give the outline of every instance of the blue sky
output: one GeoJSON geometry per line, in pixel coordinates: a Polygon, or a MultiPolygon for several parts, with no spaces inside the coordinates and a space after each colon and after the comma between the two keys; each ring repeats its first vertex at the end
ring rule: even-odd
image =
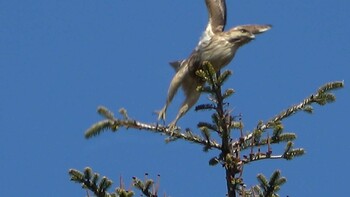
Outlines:
{"type": "MultiPolygon", "coordinates": [[[[104,105],[116,112],[124,106],[132,118],[152,123],[157,120],[153,112],[163,106],[168,86],[174,73],[168,62],[174,60],[186,58],[195,46],[207,22],[207,15],[204,1],[173,0],[139,1],[113,0],[91,0],[61,1],[47,0],[28,1],[12,0],[0,2],[0,167],[2,175],[0,179],[0,196],[84,196],[85,192],[76,184],[69,181],[68,169],[73,168],[81,170],[87,166],[113,179],[117,187],[119,176],[123,176],[128,185],[132,176],[142,177],[146,171],[151,175],[161,174],[161,192],[173,196],[224,196],[226,191],[222,167],[208,167],[208,160],[218,152],[203,153],[201,147],[183,142],[164,144],[164,137],[142,131],[121,129],[117,134],[108,132],[90,140],[84,139],[83,133],[92,124],[102,119],[96,113],[97,106],[104,105]]],[[[261,172],[268,176],[276,169],[280,169],[288,181],[281,191],[281,196],[339,196],[347,193],[348,180],[348,140],[350,136],[348,129],[350,95],[347,85],[350,79],[350,34],[349,13],[350,2],[346,0],[295,0],[291,1],[263,0],[227,0],[228,20],[227,29],[236,25],[250,23],[272,24],[274,28],[239,50],[233,62],[226,68],[233,70],[234,74],[225,86],[235,88],[236,93],[230,100],[230,105],[236,114],[242,113],[246,131],[253,129],[259,120],[266,120],[288,107],[315,92],[318,87],[329,81],[345,80],[345,88],[336,92],[337,102],[323,107],[315,107],[315,114],[309,115],[303,113],[295,115],[285,122],[285,130],[297,133],[296,147],[304,147],[308,154],[292,161],[265,161],[248,165],[245,169],[245,180],[249,187],[256,183],[256,174],[261,172]]],[[[209,120],[208,114],[191,111],[178,124],[183,127],[194,128],[198,120],[209,120]]],[[[169,121],[175,116],[183,98],[179,93],[170,107],[168,115],[169,121]]],[[[207,102],[206,96],[202,96],[199,103],[207,102]]]]}

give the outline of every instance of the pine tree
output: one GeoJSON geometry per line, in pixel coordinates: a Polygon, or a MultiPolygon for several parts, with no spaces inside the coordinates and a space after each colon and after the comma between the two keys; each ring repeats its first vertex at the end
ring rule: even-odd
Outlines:
{"type": "MultiPolygon", "coordinates": [[[[218,150],[219,154],[209,160],[209,165],[222,167],[225,171],[226,177],[222,177],[226,180],[227,190],[227,196],[232,197],[241,196],[248,197],[271,197],[278,196],[278,192],[283,184],[286,182],[286,177],[281,177],[281,173],[278,169],[272,174],[269,180],[261,173],[257,177],[259,184],[250,188],[246,188],[246,183],[242,178],[244,166],[257,161],[279,159],[291,160],[304,154],[304,148],[294,148],[293,141],[297,138],[295,133],[285,132],[283,122],[286,119],[299,112],[313,113],[313,105],[317,104],[322,106],[335,101],[335,97],[331,91],[344,87],[344,82],[340,81],[332,82],[326,84],[322,86],[313,94],[303,100],[298,104],[288,108],[266,122],[259,122],[256,127],[247,132],[243,133],[244,124],[241,118],[232,114],[232,110],[228,106],[228,99],[236,92],[232,89],[222,90],[222,86],[229,78],[232,74],[232,71],[215,72],[210,62],[204,62],[200,70],[196,72],[197,76],[206,82],[204,86],[199,87],[196,89],[204,94],[208,94],[210,99],[210,103],[196,106],[195,111],[208,110],[212,112],[211,118],[209,122],[199,122],[195,131],[189,129],[181,130],[180,127],[170,129],[169,127],[157,123],[149,124],[130,118],[125,109],[119,109],[121,117],[117,118],[111,111],[105,107],[98,107],[98,112],[104,119],[92,125],[85,133],[85,138],[89,139],[99,135],[105,131],[110,131],[115,132],[123,128],[130,129],[143,130],[167,136],[166,142],[171,142],[177,140],[183,140],[203,147],[203,151],[207,152],[214,149],[218,150]],[[285,148],[283,152],[275,153],[272,147],[277,144],[285,144],[285,148]],[[232,133],[236,130],[240,135],[239,139],[235,141],[232,137],[232,133]]],[[[125,197],[135,196],[134,191],[128,190],[125,187],[122,180],[120,180],[120,186],[116,188],[114,192],[108,192],[112,184],[111,180],[104,176],[101,179],[99,173],[93,173],[91,167],[86,167],[83,172],[73,169],[68,170],[72,181],[79,183],[88,191],[99,197],[112,197],[116,196],[125,197]]],[[[158,197],[159,179],[155,185],[153,180],[146,177],[144,181],[133,176],[133,186],[144,195],[150,197],[158,197]]]]}

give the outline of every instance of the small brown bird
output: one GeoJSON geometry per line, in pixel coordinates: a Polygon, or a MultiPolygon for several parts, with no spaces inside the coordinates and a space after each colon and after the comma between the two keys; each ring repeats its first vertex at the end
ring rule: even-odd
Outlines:
{"type": "Polygon", "coordinates": [[[243,25],[237,26],[225,32],[223,31],[226,24],[226,7],[225,0],[205,0],[209,15],[209,22],[197,46],[187,59],[180,61],[169,63],[175,68],[176,73],[171,82],[168,90],[168,94],[165,105],[159,113],[158,119],[165,120],[167,108],[175,95],[179,87],[182,86],[184,92],[186,97],[176,117],[169,125],[169,127],[173,128],[181,117],[198,101],[200,94],[196,89],[198,86],[203,85],[203,81],[201,81],[195,73],[200,67],[205,60],[211,63],[216,71],[218,71],[231,62],[238,48],[254,39],[256,34],[262,33],[270,29],[272,25],[243,25]]]}

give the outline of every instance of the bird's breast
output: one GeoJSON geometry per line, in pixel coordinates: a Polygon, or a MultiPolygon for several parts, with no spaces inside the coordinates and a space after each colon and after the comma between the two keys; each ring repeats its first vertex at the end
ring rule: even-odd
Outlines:
{"type": "Polygon", "coordinates": [[[233,44],[228,42],[224,40],[217,39],[213,39],[212,41],[205,46],[204,46],[200,48],[201,60],[204,61],[208,61],[214,66],[215,70],[219,70],[225,66],[230,63],[230,62],[233,58],[237,49],[233,44]]]}

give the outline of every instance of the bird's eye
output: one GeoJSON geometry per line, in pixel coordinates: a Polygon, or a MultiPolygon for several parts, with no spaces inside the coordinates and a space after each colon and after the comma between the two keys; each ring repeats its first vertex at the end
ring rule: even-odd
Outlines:
{"type": "Polygon", "coordinates": [[[240,32],[243,33],[247,33],[247,30],[243,29],[241,29],[240,32]]]}

